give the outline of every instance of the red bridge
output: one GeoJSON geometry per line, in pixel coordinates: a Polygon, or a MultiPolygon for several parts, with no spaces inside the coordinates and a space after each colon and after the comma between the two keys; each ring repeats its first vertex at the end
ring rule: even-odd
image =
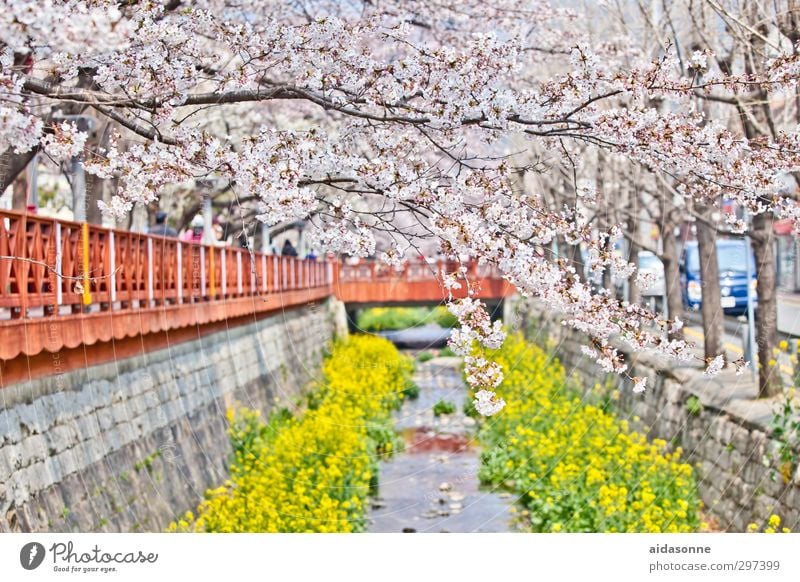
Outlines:
{"type": "MultiPolygon", "coordinates": [[[[337,261],[307,260],[252,252],[247,249],[191,243],[168,238],[0,210],[0,371],[4,385],[34,376],[51,374],[156,349],[296,306],[307,305],[335,295],[349,306],[437,304],[447,296],[440,282],[443,274],[456,272],[460,264],[451,262],[408,264],[401,272],[373,262],[347,266],[337,261]]],[[[493,269],[472,263],[467,265],[467,275],[479,298],[498,301],[515,289],[493,269]]],[[[466,296],[466,284],[454,292],[454,296],[466,296]]]]}

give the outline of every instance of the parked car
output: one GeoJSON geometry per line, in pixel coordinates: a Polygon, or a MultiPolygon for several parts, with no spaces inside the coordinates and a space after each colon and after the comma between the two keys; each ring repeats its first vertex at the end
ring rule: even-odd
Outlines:
{"type": "Polygon", "coordinates": [[[666,286],[665,281],[664,267],[662,261],[653,253],[649,251],[639,251],[638,256],[639,272],[641,273],[654,275],[654,282],[652,286],[647,289],[642,290],[642,297],[662,297],[665,293],[666,286]]]}
{"type": "MultiPolygon", "coordinates": [[[[741,314],[747,310],[747,280],[746,261],[747,244],[744,238],[721,239],[716,242],[721,292],[721,305],[725,313],[732,314],[741,314]]],[[[688,309],[699,310],[702,304],[701,280],[698,245],[696,241],[692,241],[685,244],[681,259],[681,284],[684,304],[688,309]]],[[[752,278],[753,298],[755,302],[756,275],[754,257],[751,250],[750,265],[752,278]]]]}

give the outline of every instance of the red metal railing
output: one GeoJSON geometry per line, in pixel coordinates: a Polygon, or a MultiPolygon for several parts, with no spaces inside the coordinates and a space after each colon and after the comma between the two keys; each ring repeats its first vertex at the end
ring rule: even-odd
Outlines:
{"type": "Polygon", "coordinates": [[[60,317],[68,314],[186,304],[286,292],[293,290],[329,287],[333,276],[326,262],[263,254],[243,249],[180,241],[176,239],[106,228],[10,211],[0,211],[0,306],[5,312],[5,319],[22,319],[36,317],[60,317]]]}
{"type": "MultiPolygon", "coordinates": [[[[354,265],[263,254],[246,249],[193,243],[163,237],[101,227],[11,211],[0,211],[0,361],[7,362],[21,355],[30,356],[72,348],[230,320],[307,304],[332,295],[353,304],[439,302],[448,296],[442,285],[443,275],[459,270],[459,262],[409,262],[401,271],[369,261],[354,265]]],[[[493,269],[470,262],[459,276],[468,278],[476,298],[497,299],[512,293],[514,289],[493,269]]],[[[461,298],[468,292],[466,283],[452,294],[461,298]]]]}
{"type": "Polygon", "coordinates": [[[461,287],[450,290],[454,298],[466,297],[471,289],[472,297],[487,300],[501,299],[515,292],[514,287],[506,281],[495,267],[471,261],[462,264],[456,261],[420,262],[410,261],[398,270],[384,264],[368,261],[353,265],[336,263],[334,267],[334,292],[343,302],[355,304],[427,303],[444,301],[449,295],[442,284],[446,275],[455,274],[461,287]]]}
{"type": "Polygon", "coordinates": [[[257,253],[246,249],[202,244],[9,211],[0,211],[0,360],[7,362],[21,355],[33,356],[46,350],[54,353],[60,350],[223,321],[307,304],[333,295],[333,271],[331,263],[257,253]]]}

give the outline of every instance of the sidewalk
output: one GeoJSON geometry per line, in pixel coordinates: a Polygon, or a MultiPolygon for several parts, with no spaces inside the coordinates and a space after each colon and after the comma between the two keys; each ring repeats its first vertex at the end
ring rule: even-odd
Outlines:
{"type": "Polygon", "coordinates": [[[793,336],[800,337],[800,293],[795,293],[778,291],[777,295],[778,311],[778,330],[782,333],[788,334],[793,336]]]}

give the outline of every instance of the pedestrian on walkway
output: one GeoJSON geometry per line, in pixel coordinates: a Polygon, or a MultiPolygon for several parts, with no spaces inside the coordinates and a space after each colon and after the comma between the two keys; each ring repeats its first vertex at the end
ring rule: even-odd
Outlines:
{"type": "Polygon", "coordinates": [[[178,235],[177,231],[168,225],[166,221],[167,217],[167,213],[159,210],[155,215],[155,223],[149,227],[148,232],[155,235],[169,237],[177,237],[178,235]]]}
{"type": "Polygon", "coordinates": [[[181,236],[181,240],[187,242],[202,242],[203,240],[204,224],[203,217],[198,214],[191,220],[190,228],[183,232],[181,236]]]}
{"type": "Polygon", "coordinates": [[[281,254],[284,256],[291,256],[298,257],[298,252],[288,239],[285,239],[281,254]]]}

